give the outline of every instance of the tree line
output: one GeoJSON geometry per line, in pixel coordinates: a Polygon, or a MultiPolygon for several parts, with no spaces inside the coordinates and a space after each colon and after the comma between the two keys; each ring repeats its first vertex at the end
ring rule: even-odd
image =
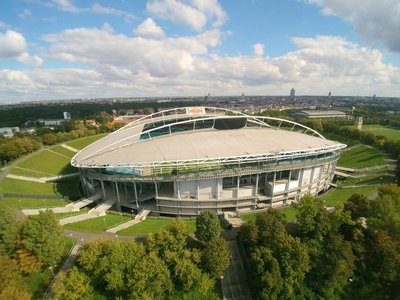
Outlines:
{"type": "Polygon", "coordinates": [[[129,299],[218,299],[218,294],[214,293],[216,281],[223,275],[229,263],[229,252],[226,241],[220,237],[220,226],[218,217],[209,212],[204,212],[196,220],[196,233],[197,241],[188,242],[188,229],[186,223],[179,219],[174,220],[171,225],[155,233],[149,234],[143,244],[135,241],[103,240],[96,240],[85,244],[78,257],[76,266],[67,274],[62,274],[60,279],[53,289],[56,299],[78,299],[90,294],[95,290],[108,298],[129,299]]]}
{"type": "Polygon", "coordinates": [[[32,295],[28,288],[25,279],[34,273],[38,273],[50,270],[55,270],[68,250],[63,234],[63,229],[59,224],[57,217],[51,211],[41,212],[39,216],[30,216],[20,223],[16,219],[16,212],[10,207],[4,205],[0,205],[0,279],[0,299],[17,299],[22,300],[42,297],[42,295],[32,295]]]}
{"type": "MultiPolygon", "coordinates": [[[[185,222],[177,218],[168,226],[157,232],[149,234],[144,242],[112,240],[93,240],[84,245],[78,256],[76,265],[67,273],[61,273],[53,288],[54,299],[82,299],[96,292],[110,299],[219,299],[218,295],[215,291],[215,284],[224,273],[229,264],[229,250],[226,241],[220,237],[221,229],[220,222],[217,216],[209,212],[203,212],[196,220],[196,239],[188,238],[188,228],[185,222]]],[[[51,269],[56,271],[67,250],[63,229],[59,224],[56,215],[50,211],[41,212],[38,216],[29,216],[22,222],[17,222],[14,211],[8,206],[0,205],[0,279],[0,299],[22,299],[39,298],[43,295],[31,295],[25,279],[35,272],[51,269]]]]}
{"type": "Polygon", "coordinates": [[[288,225],[284,216],[279,210],[269,209],[266,213],[258,214],[255,221],[250,221],[241,227],[241,237],[244,242],[251,287],[255,299],[395,299],[399,294],[398,289],[400,285],[400,187],[394,184],[380,186],[378,199],[372,201],[359,194],[352,195],[344,204],[343,209],[337,208],[332,212],[328,212],[322,200],[308,195],[303,197],[297,206],[297,221],[288,225]]]}

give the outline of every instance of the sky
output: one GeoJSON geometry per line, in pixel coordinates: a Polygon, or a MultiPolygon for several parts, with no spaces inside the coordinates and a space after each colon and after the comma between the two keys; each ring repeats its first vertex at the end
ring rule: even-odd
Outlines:
{"type": "Polygon", "coordinates": [[[6,103],[39,100],[108,97],[178,96],[229,95],[288,95],[291,88],[295,88],[297,95],[327,95],[330,90],[332,95],[377,96],[400,97],[400,1],[394,0],[178,0],[115,0],[111,1],[65,0],[0,0],[0,103],[6,103]]]}

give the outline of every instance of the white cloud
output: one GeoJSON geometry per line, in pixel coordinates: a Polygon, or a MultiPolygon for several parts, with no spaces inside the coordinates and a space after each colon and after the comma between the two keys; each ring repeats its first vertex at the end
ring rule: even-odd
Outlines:
{"type": "Polygon", "coordinates": [[[209,20],[214,20],[213,27],[219,27],[226,21],[227,17],[222,8],[216,0],[192,0],[190,4],[181,0],[152,0],[147,3],[147,10],[156,17],[177,23],[186,25],[197,31],[202,31],[209,20]]]}
{"type": "Polygon", "coordinates": [[[25,64],[31,65],[37,67],[41,66],[43,64],[43,60],[38,56],[34,55],[34,56],[30,55],[27,51],[26,41],[23,35],[15,31],[11,30],[7,30],[4,34],[0,32],[0,59],[15,59],[25,64]]]}
{"type": "Polygon", "coordinates": [[[26,19],[32,15],[32,12],[28,9],[24,9],[18,16],[20,17],[18,18],[25,19],[26,19]]]}
{"type": "Polygon", "coordinates": [[[60,10],[63,11],[73,13],[78,13],[82,10],[81,9],[74,5],[72,1],[68,0],[52,0],[52,3],[49,3],[49,5],[55,7],[60,10]]]}
{"type": "Polygon", "coordinates": [[[79,7],[74,4],[72,0],[53,0],[48,6],[54,7],[61,11],[73,13],[77,14],[82,12],[86,12],[98,14],[103,15],[110,15],[119,17],[123,17],[126,22],[130,22],[138,17],[126,11],[121,10],[111,7],[102,6],[101,4],[97,3],[94,4],[90,7],[79,7]]]}
{"type": "Polygon", "coordinates": [[[383,42],[391,51],[400,52],[400,37],[399,33],[400,23],[400,2],[397,0],[386,0],[382,1],[370,0],[354,0],[350,1],[342,0],[305,0],[306,2],[320,6],[324,14],[338,16],[352,23],[356,32],[374,46],[378,45],[383,42]]]}
{"type": "Polygon", "coordinates": [[[156,24],[151,18],[147,18],[146,20],[141,23],[138,27],[134,29],[134,33],[139,36],[148,37],[159,38],[161,38],[165,37],[165,34],[161,27],[156,24]]]}
{"type": "Polygon", "coordinates": [[[253,52],[255,56],[263,56],[264,54],[264,50],[265,46],[263,44],[259,43],[253,45],[253,52]]]}
{"type": "Polygon", "coordinates": [[[219,31],[215,30],[203,33],[196,36],[185,37],[167,38],[160,40],[141,38],[143,37],[129,37],[122,35],[116,35],[106,29],[97,29],[79,28],[74,29],[66,30],[59,34],[46,35],[42,38],[51,43],[49,51],[49,57],[53,59],[82,63],[97,68],[100,66],[125,66],[131,69],[136,73],[141,72],[148,73],[153,76],[159,77],[168,76],[175,76],[179,74],[183,74],[192,69],[193,55],[207,54],[208,48],[219,44],[220,35],[219,31]]]}
{"type": "Polygon", "coordinates": [[[26,52],[22,54],[16,59],[21,62],[25,64],[34,66],[35,67],[41,67],[43,64],[43,59],[36,55],[31,55],[26,52]]]}
{"type": "Polygon", "coordinates": [[[26,51],[26,43],[25,39],[22,34],[12,30],[8,30],[4,33],[0,33],[0,58],[13,58],[17,57],[22,54],[26,51]]]}
{"type": "Polygon", "coordinates": [[[362,47],[341,37],[329,36],[319,36],[312,38],[296,37],[292,39],[297,49],[280,56],[265,57],[262,44],[253,45],[254,55],[217,55],[211,51],[221,40],[221,32],[216,29],[192,36],[180,37],[166,37],[159,39],[140,37],[131,37],[115,33],[107,23],[101,29],[91,28],[77,28],[42,37],[51,44],[47,56],[50,59],[76,63],[85,65],[87,69],[38,69],[27,71],[18,71],[4,70],[0,73],[0,97],[4,99],[28,97],[32,99],[133,96],[203,95],[211,91],[212,94],[226,95],[239,94],[244,91],[248,94],[287,94],[291,87],[295,87],[299,94],[325,94],[330,91],[337,95],[397,95],[400,82],[400,69],[384,62],[382,53],[378,50],[362,47]]]}

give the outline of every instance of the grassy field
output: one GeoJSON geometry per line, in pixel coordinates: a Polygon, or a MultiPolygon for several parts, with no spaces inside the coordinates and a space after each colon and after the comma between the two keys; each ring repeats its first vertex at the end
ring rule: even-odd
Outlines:
{"type": "Polygon", "coordinates": [[[364,125],[362,129],[364,131],[368,131],[374,134],[375,135],[379,135],[384,136],[389,139],[395,141],[400,141],[400,130],[398,129],[387,127],[380,125],[364,125]]]}
{"type": "Polygon", "coordinates": [[[337,184],[344,185],[348,185],[346,186],[353,185],[373,184],[379,184],[392,182],[394,178],[390,176],[375,176],[377,177],[373,177],[353,178],[349,178],[344,180],[338,181],[337,180],[337,184]]]}
{"type": "MultiPolygon", "coordinates": [[[[48,150],[44,150],[30,157],[24,161],[17,165],[17,167],[33,171],[44,174],[48,174],[47,176],[53,176],[57,175],[61,173],[67,174],[77,172],[77,168],[69,167],[70,162],[69,158],[54,153],[48,150]]],[[[18,172],[22,169],[13,169],[13,172],[18,172]]],[[[40,175],[40,178],[47,175],[40,175]]]]}
{"type": "MultiPolygon", "coordinates": [[[[170,219],[164,218],[160,219],[154,218],[147,218],[146,220],[139,223],[130,227],[125,229],[118,232],[119,235],[144,235],[148,234],[152,232],[155,232],[171,224],[173,220],[171,217],[170,219]]],[[[196,225],[195,227],[196,220],[194,219],[183,219],[184,221],[187,225],[189,229],[189,233],[194,233],[196,225]]]]}
{"type": "MultiPolygon", "coordinates": [[[[276,208],[281,211],[281,213],[285,215],[287,220],[290,221],[295,220],[295,216],[297,212],[296,208],[294,207],[287,207],[283,208],[276,208]]],[[[251,220],[255,220],[256,218],[257,213],[253,214],[249,214],[243,215],[241,217],[242,220],[247,221],[251,220]]]]}
{"type": "Polygon", "coordinates": [[[83,208],[79,211],[71,212],[60,213],[56,213],[56,217],[60,219],[72,216],[83,214],[87,213],[89,210],[88,208],[83,208]]]}
{"type": "Polygon", "coordinates": [[[6,178],[1,182],[0,187],[0,193],[14,193],[19,194],[42,195],[49,195],[68,196],[72,199],[80,198],[80,194],[78,184],[79,178],[78,177],[53,183],[39,183],[21,180],[6,178]]]}
{"type": "Polygon", "coordinates": [[[352,194],[357,193],[362,194],[366,196],[369,196],[376,192],[377,192],[378,188],[376,185],[375,187],[357,188],[339,189],[335,189],[325,194],[321,197],[325,202],[327,206],[335,206],[346,201],[352,194]]]}
{"type": "Polygon", "coordinates": [[[65,144],[78,150],[80,150],[84,148],[88,145],[107,135],[108,134],[97,134],[99,135],[91,136],[75,140],[70,141],[65,143],[65,144]]]}
{"type": "Polygon", "coordinates": [[[325,132],[321,134],[327,139],[337,141],[345,144],[348,146],[352,146],[359,143],[357,140],[350,139],[342,136],[331,133],[325,133],[325,132]]]}
{"type": "Polygon", "coordinates": [[[57,146],[52,147],[51,150],[65,156],[72,158],[76,153],[59,145],[55,145],[57,146]]]}
{"type": "Polygon", "coordinates": [[[341,166],[351,168],[360,168],[378,165],[386,163],[387,161],[383,154],[377,150],[373,148],[363,145],[354,148],[348,151],[343,152],[338,162],[338,166],[341,166]]]}
{"type": "Polygon", "coordinates": [[[31,209],[36,208],[51,207],[55,207],[64,206],[71,202],[67,201],[54,199],[46,199],[24,198],[2,198],[4,199],[0,199],[0,203],[11,206],[18,209],[31,209]]]}
{"type": "Polygon", "coordinates": [[[102,232],[109,228],[116,226],[121,223],[131,220],[131,217],[126,216],[122,215],[108,214],[105,216],[99,217],[74,223],[64,225],[65,229],[88,232],[102,232]]]}

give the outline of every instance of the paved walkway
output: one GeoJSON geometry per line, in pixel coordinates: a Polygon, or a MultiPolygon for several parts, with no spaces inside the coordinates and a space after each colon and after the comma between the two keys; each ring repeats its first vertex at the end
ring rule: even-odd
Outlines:
{"type": "Polygon", "coordinates": [[[76,153],[80,151],[72,147],[65,144],[61,144],[62,147],[76,153]]]}
{"type": "Polygon", "coordinates": [[[247,285],[245,273],[240,254],[239,249],[235,237],[235,231],[228,231],[223,234],[223,237],[227,240],[230,252],[231,258],[230,264],[226,271],[221,283],[223,294],[224,299],[231,300],[245,300],[252,299],[250,292],[247,285]]]}
{"type": "Polygon", "coordinates": [[[44,183],[51,181],[57,181],[66,178],[74,177],[79,175],[79,173],[71,173],[73,174],[59,175],[60,176],[44,177],[39,178],[23,176],[11,174],[8,174],[4,177],[15,179],[33,182],[44,183]]]}
{"type": "Polygon", "coordinates": [[[107,210],[109,210],[113,205],[116,201],[111,199],[101,203],[99,205],[92,209],[87,213],[73,216],[61,219],[59,221],[61,225],[69,224],[70,223],[74,223],[94,218],[105,215],[107,210]]]}
{"type": "Polygon", "coordinates": [[[148,210],[142,210],[140,213],[135,216],[135,219],[127,221],[128,222],[123,223],[111,228],[107,229],[106,231],[110,233],[116,233],[119,231],[129,227],[137,224],[146,219],[147,215],[151,212],[148,210]]]}

